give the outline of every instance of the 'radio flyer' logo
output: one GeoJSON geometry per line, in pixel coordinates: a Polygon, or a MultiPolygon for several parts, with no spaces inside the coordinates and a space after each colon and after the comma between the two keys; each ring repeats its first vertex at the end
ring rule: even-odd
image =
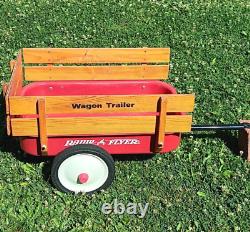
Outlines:
{"type": "Polygon", "coordinates": [[[104,139],[97,140],[93,139],[85,139],[83,140],[67,140],[64,145],[65,146],[71,146],[83,144],[103,145],[109,145],[107,146],[114,145],[136,145],[140,144],[140,140],[138,139],[104,139]]]}

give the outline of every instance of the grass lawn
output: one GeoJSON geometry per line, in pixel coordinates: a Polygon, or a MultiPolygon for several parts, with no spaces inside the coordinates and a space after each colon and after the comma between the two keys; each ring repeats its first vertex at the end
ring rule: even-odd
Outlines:
{"type": "MultiPolygon", "coordinates": [[[[179,149],[168,154],[155,156],[150,159],[138,160],[116,160],[116,178],[113,184],[107,191],[92,196],[63,194],[55,190],[48,181],[48,173],[50,161],[24,158],[16,143],[7,139],[4,134],[4,129],[1,123],[0,135],[0,231],[182,231],[250,231],[250,164],[234,153],[237,144],[236,133],[185,134],[179,149]],[[118,215],[114,214],[104,215],[101,211],[101,207],[104,202],[110,203],[115,199],[125,204],[132,202],[150,203],[148,210],[143,220],[135,215],[118,215]]],[[[8,62],[14,58],[20,48],[27,47],[171,47],[171,73],[168,81],[175,86],[180,93],[196,93],[196,102],[193,123],[224,123],[237,122],[240,118],[250,119],[249,103],[250,97],[250,6],[248,1],[242,0],[229,1],[225,0],[156,1],[128,0],[121,1],[109,0],[60,1],[0,0],[0,74],[2,80],[8,80],[10,75],[8,62]]]]}

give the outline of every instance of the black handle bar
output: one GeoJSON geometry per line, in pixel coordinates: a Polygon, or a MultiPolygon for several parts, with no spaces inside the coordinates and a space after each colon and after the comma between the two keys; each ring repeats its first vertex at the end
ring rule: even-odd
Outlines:
{"type": "Polygon", "coordinates": [[[242,123],[238,124],[229,124],[213,125],[192,125],[191,127],[191,131],[201,131],[218,130],[239,130],[243,129],[250,128],[250,123],[242,123]]]}

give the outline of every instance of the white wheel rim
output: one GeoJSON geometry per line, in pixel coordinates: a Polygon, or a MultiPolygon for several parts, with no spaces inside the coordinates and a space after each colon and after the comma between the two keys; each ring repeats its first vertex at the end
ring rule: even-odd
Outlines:
{"type": "Polygon", "coordinates": [[[97,189],[103,185],[107,179],[109,174],[108,167],[104,160],[97,156],[90,154],[81,153],[83,154],[77,154],[69,157],[63,161],[59,167],[58,172],[58,177],[61,184],[67,189],[76,193],[83,192],[89,192],[93,191],[97,189]],[[85,183],[79,183],[79,178],[78,180],[80,174],[87,174],[88,178],[85,183]]]}

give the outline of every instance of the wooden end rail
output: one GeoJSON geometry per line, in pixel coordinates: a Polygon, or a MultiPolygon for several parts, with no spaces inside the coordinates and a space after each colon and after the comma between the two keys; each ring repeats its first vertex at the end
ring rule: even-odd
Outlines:
{"type": "MultiPolygon", "coordinates": [[[[136,112],[140,113],[147,112],[158,112],[158,104],[161,94],[157,94],[153,95],[103,95],[69,96],[45,96],[44,98],[46,102],[46,114],[82,114],[105,113],[127,113],[136,112]],[[133,107],[109,107],[108,102],[115,103],[125,102],[134,103],[133,107]],[[101,105],[101,108],[97,107],[101,105]],[[90,110],[89,107],[93,107],[90,110]]],[[[33,114],[37,114],[36,103],[40,96],[12,96],[9,98],[10,110],[10,114],[14,116],[23,115],[33,114]]],[[[166,95],[168,102],[168,112],[192,112],[194,107],[194,94],[166,94],[166,95]]]]}
{"type": "Polygon", "coordinates": [[[21,51],[18,55],[16,60],[12,60],[10,63],[11,77],[9,84],[4,84],[3,87],[3,91],[5,99],[6,115],[7,134],[10,135],[11,133],[11,125],[10,114],[9,99],[10,97],[19,95],[21,91],[23,83],[23,72],[22,57],[22,53],[21,51]]]}

